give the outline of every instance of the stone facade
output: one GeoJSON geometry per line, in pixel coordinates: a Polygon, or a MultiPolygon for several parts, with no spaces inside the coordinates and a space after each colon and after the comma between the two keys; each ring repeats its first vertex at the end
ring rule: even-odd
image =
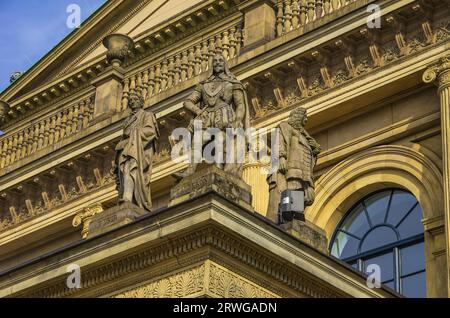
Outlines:
{"type": "Polygon", "coordinates": [[[173,0],[159,8],[158,1],[136,1],[114,0],[108,2],[80,31],[72,34],[52,52],[0,94],[0,129],[6,133],[0,139],[0,296],[62,296],[157,297],[166,296],[261,297],[389,297],[395,295],[386,290],[368,291],[362,277],[335,260],[312,249],[285,231],[266,221],[268,189],[260,172],[267,163],[249,163],[244,166],[244,181],[251,186],[252,207],[240,207],[221,196],[205,203],[206,197],[184,204],[170,205],[170,191],[176,181],[170,175],[186,168],[184,164],[171,162],[169,135],[174,128],[187,126],[192,116],[183,107],[183,101],[197,83],[205,79],[210,61],[217,52],[222,53],[248,93],[252,127],[271,128],[286,120],[293,108],[301,106],[307,109],[309,120],[307,129],[323,148],[315,168],[316,200],[305,212],[306,220],[321,229],[328,241],[345,213],[366,194],[388,187],[402,188],[412,192],[422,206],[425,235],[427,297],[447,297],[449,292],[450,252],[449,149],[449,10],[448,1],[297,0],[189,0],[176,7],[173,0]],[[131,93],[141,94],[146,101],[145,107],[155,113],[161,133],[155,154],[151,188],[154,214],[94,239],[83,240],[86,232],[72,226],[73,219],[99,204],[106,210],[116,205],[117,194],[113,172],[114,148],[120,138],[124,119],[129,115],[128,99],[131,93]],[[90,265],[86,286],[74,294],[64,289],[65,268],[54,260],[63,259],[75,251],[79,252],[79,265],[90,265]],[[102,40],[110,33],[126,34],[134,41],[130,56],[118,65],[110,65],[102,40]],[[381,30],[367,27],[367,4],[378,4],[382,7],[381,30]],[[174,238],[170,249],[148,243],[162,237],[174,238]],[[333,274],[318,274],[310,257],[317,258],[333,274]],[[92,258],[86,256],[102,241],[106,246],[92,258]],[[174,263],[173,255],[183,254],[186,261],[182,267],[174,263]],[[49,286],[44,274],[51,269],[54,286],[49,286]],[[25,265],[44,254],[51,255],[35,264],[25,265]],[[198,238],[190,232],[195,226],[202,229],[198,238]],[[106,277],[94,279],[95,272],[104,270],[106,277]],[[283,268],[282,260],[292,260],[289,268],[283,268]],[[236,264],[246,264],[241,271],[236,271],[236,264]],[[146,267],[157,262],[158,266],[152,269],[146,267]],[[247,252],[240,254],[235,250],[243,248],[247,252]],[[269,253],[281,250],[278,257],[269,253]],[[215,219],[215,214],[228,216],[215,219]]]}

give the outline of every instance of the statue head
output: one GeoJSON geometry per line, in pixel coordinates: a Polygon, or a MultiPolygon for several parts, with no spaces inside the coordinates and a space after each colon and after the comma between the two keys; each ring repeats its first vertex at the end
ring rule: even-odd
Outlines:
{"type": "Polygon", "coordinates": [[[307,115],[306,109],[301,107],[297,107],[299,108],[294,109],[290,114],[288,122],[291,126],[297,129],[303,128],[306,124],[308,120],[307,115]]]}
{"type": "Polygon", "coordinates": [[[229,69],[228,62],[222,53],[216,53],[213,58],[211,67],[210,68],[210,76],[208,77],[212,78],[218,76],[225,77],[231,80],[236,80],[235,76],[231,73],[229,69]]]}
{"type": "Polygon", "coordinates": [[[142,96],[138,95],[135,93],[131,93],[129,97],[129,105],[130,107],[133,111],[136,110],[143,108],[144,104],[144,99],[142,96]]]}
{"type": "Polygon", "coordinates": [[[213,70],[214,74],[221,74],[225,72],[225,59],[223,55],[221,54],[216,54],[213,58],[213,70]]]}

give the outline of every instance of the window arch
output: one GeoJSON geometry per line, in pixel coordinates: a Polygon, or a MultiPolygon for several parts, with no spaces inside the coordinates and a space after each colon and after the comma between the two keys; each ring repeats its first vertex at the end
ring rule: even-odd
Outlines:
{"type": "Polygon", "coordinates": [[[370,264],[376,264],[381,267],[381,282],[407,297],[426,297],[425,277],[424,229],[421,221],[422,217],[422,210],[416,198],[409,192],[399,189],[388,189],[370,195],[359,202],[348,212],[338,226],[332,238],[330,247],[332,255],[348,263],[356,269],[365,272],[370,264]]]}

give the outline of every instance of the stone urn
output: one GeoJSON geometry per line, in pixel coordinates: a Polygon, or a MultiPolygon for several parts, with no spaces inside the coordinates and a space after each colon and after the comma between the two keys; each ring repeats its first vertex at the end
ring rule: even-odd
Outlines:
{"type": "Polygon", "coordinates": [[[116,34],[110,34],[106,36],[103,40],[103,44],[107,49],[108,51],[106,56],[108,63],[112,64],[113,66],[118,67],[122,64],[129,55],[130,50],[134,47],[134,43],[132,39],[128,36],[123,34],[119,34],[115,33],[116,34]]]}
{"type": "Polygon", "coordinates": [[[9,104],[5,102],[0,100],[0,123],[2,123],[6,122],[7,117],[10,109],[10,105],[9,104]]]}

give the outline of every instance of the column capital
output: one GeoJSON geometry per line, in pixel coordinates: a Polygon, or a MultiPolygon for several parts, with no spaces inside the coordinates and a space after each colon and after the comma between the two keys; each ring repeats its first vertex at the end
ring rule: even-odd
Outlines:
{"type": "Polygon", "coordinates": [[[435,64],[427,68],[424,73],[422,78],[425,83],[436,83],[440,90],[450,86],[450,55],[443,57],[435,64]]]}

